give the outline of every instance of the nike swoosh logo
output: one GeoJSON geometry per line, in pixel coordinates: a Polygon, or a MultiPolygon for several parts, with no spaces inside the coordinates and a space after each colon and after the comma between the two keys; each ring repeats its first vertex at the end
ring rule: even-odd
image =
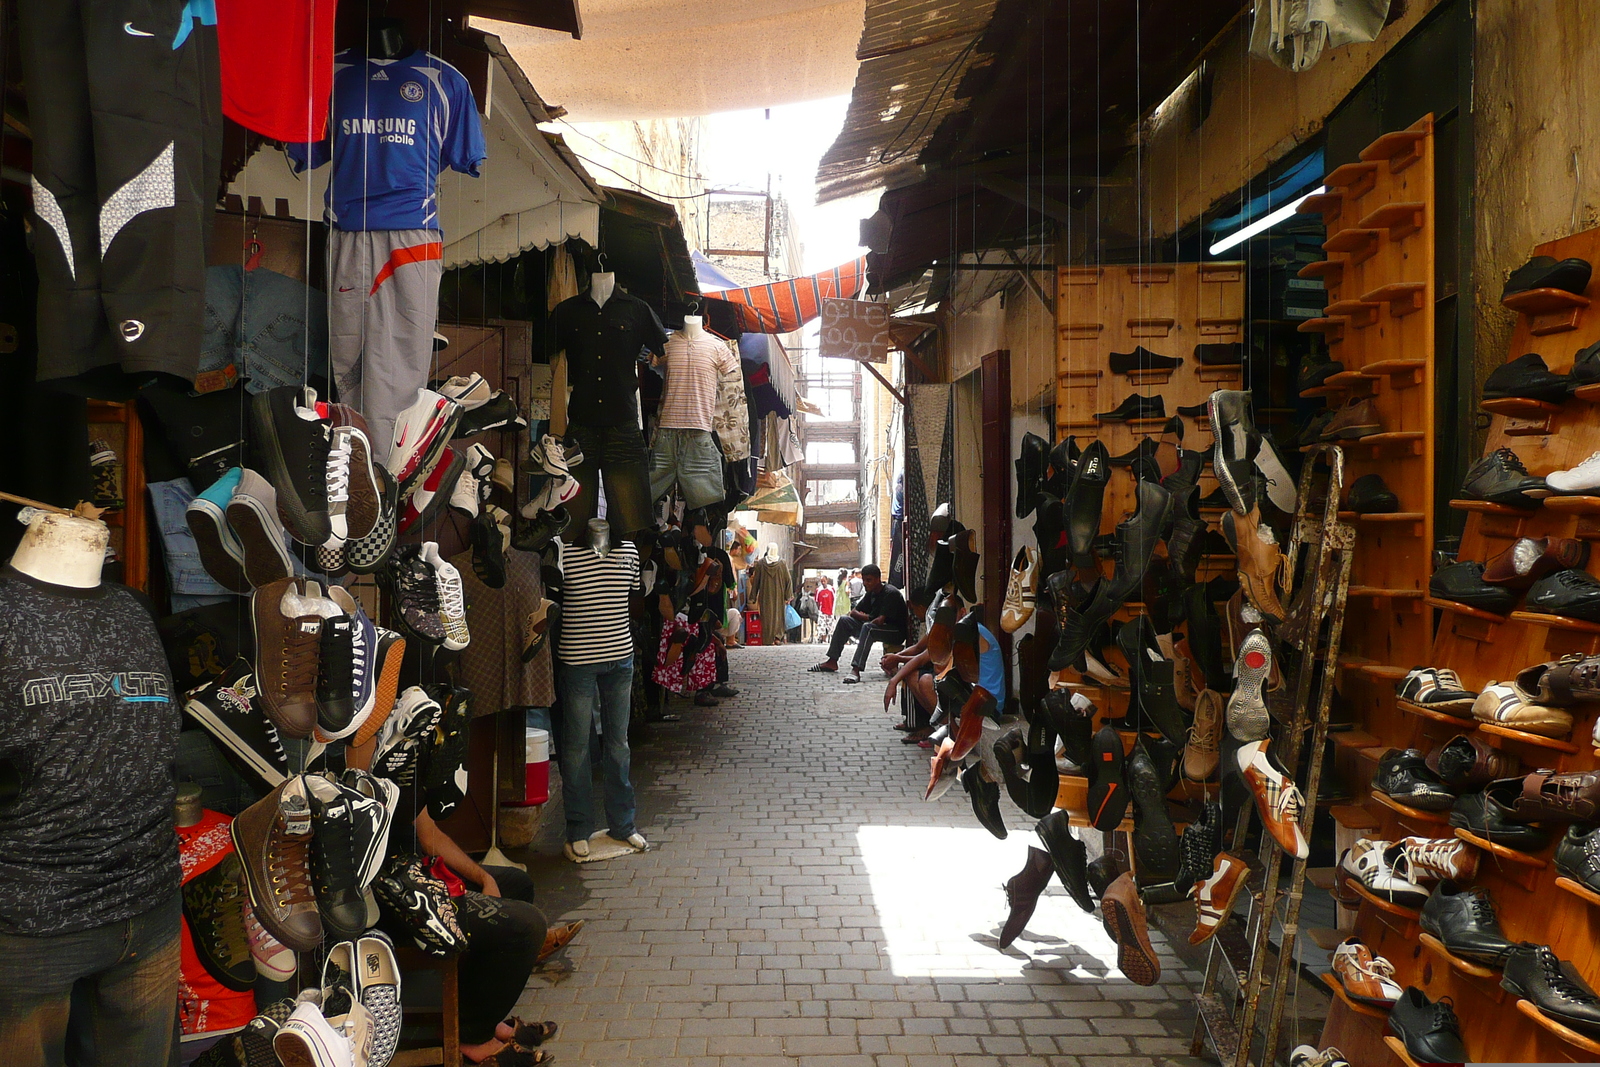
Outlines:
{"type": "Polygon", "coordinates": [[[342,286],[337,289],[340,293],[354,291],[354,287],[344,287],[342,286]]]}
{"type": "Polygon", "coordinates": [[[124,31],[129,35],[139,37],[154,37],[154,34],[135,29],[130,21],[124,23],[124,31]]]}

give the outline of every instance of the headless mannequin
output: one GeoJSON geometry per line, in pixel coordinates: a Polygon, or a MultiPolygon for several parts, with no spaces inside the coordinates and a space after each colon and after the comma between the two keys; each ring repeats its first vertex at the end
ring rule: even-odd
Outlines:
{"type": "Polygon", "coordinates": [[[616,277],[614,273],[607,272],[592,274],[588,294],[599,307],[603,308],[615,289],[616,277]]]}
{"type": "Polygon", "coordinates": [[[414,49],[407,38],[401,20],[390,17],[375,17],[370,20],[367,27],[366,52],[368,57],[376,59],[396,59],[410,54],[414,49]]]}
{"type": "Polygon", "coordinates": [[[586,539],[588,545],[598,556],[605,556],[609,555],[611,548],[610,528],[608,522],[602,519],[590,519],[587,524],[586,539]]]}
{"type": "Polygon", "coordinates": [[[692,340],[697,340],[705,336],[702,316],[685,316],[683,331],[686,336],[692,340]]]}
{"type": "Polygon", "coordinates": [[[101,522],[76,516],[43,512],[32,521],[9,563],[17,570],[47,584],[87,589],[100,586],[109,529],[101,522]]]}

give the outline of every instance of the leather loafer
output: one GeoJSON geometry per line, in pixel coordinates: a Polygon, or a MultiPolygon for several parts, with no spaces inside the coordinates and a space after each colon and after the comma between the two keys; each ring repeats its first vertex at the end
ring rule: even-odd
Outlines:
{"type": "Polygon", "coordinates": [[[1600,622],[1600,581],[1582,570],[1563,570],[1552,574],[1534,583],[1527,593],[1526,606],[1529,611],[1552,614],[1590,622],[1600,622]]]}
{"type": "Polygon", "coordinates": [[[1160,976],[1160,964],[1149,942],[1146,913],[1131,874],[1122,874],[1108,886],[1101,899],[1102,920],[1107,933],[1118,946],[1118,967],[1128,979],[1136,984],[1147,986],[1157,984],[1160,976]]]}
{"type": "MultiPolygon", "coordinates": [[[[1462,561],[1447,565],[1436,571],[1430,579],[1429,592],[1433,597],[1462,604],[1500,615],[1508,614],[1517,604],[1517,594],[1509,589],[1488,584],[1483,581],[1484,565],[1475,561],[1462,561]]],[[[1596,604],[1600,608],[1600,589],[1597,589],[1596,604]]]]}
{"type": "Polygon", "coordinates": [[[980,555],[975,549],[976,532],[970,529],[963,529],[951,535],[946,542],[952,554],[952,571],[955,588],[968,603],[977,601],[976,584],[977,569],[980,555]]]}
{"type": "Polygon", "coordinates": [[[1173,663],[1162,656],[1156,640],[1155,629],[1147,614],[1123,625],[1118,634],[1117,642],[1129,664],[1133,698],[1129,710],[1143,728],[1146,723],[1160,731],[1165,738],[1175,744],[1181,744],[1186,736],[1182,710],[1178,705],[1175,693],[1173,663]]]}
{"type": "Polygon", "coordinates": [[[1586,290],[1593,269],[1588,261],[1574,257],[1559,261],[1549,256],[1534,256],[1522,266],[1511,272],[1503,286],[1502,300],[1521,292],[1542,288],[1552,288],[1580,295],[1586,290]]]}
{"type": "Polygon", "coordinates": [[[1592,822],[1600,817],[1600,771],[1572,771],[1558,773],[1545,768],[1525,776],[1522,787],[1512,806],[1514,815],[1518,820],[1528,822],[1592,822]]]}
{"type": "Polygon", "coordinates": [[[1484,565],[1483,580],[1489,584],[1514,589],[1526,589],[1537,581],[1558,571],[1583,567],[1588,560],[1589,546],[1587,541],[1570,538],[1519,538],[1509,547],[1489,559],[1484,565]]]}
{"type": "Polygon", "coordinates": [[[1525,669],[1516,675],[1515,687],[1538,703],[1552,706],[1563,707],[1584,703],[1600,702],[1600,657],[1571,654],[1555,662],[1539,664],[1525,669]]]}
{"type": "Polygon", "coordinates": [[[1493,781],[1481,791],[1460,796],[1451,810],[1449,825],[1469,832],[1490,842],[1525,852],[1538,852],[1549,842],[1546,830],[1518,820],[1514,810],[1515,799],[1521,795],[1523,780],[1518,777],[1493,781]]]}
{"type": "Polygon", "coordinates": [[[1513,947],[1500,928],[1491,899],[1485,889],[1462,887],[1451,881],[1444,881],[1435,888],[1421,909],[1420,924],[1423,930],[1438,939],[1453,955],[1498,968],[1513,947]]]}
{"type": "Polygon", "coordinates": [[[1131,591],[1139,589],[1166,520],[1171,503],[1171,494],[1156,481],[1142,480],[1136,484],[1136,511],[1116,527],[1118,569],[1116,578],[1131,591]]]}
{"type": "Polygon", "coordinates": [[[1136,742],[1132,754],[1128,757],[1125,770],[1128,790],[1134,807],[1133,845],[1138,882],[1141,887],[1170,884],[1177,881],[1182,867],[1178,836],[1167,812],[1162,778],[1142,745],[1136,742]]]}
{"type": "Polygon", "coordinates": [[[999,807],[1000,788],[998,784],[987,780],[982,774],[981,764],[973,764],[960,773],[961,781],[971,800],[974,812],[980,824],[998,839],[1004,839],[1008,836],[999,807]]]}
{"type": "Polygon", "coordinates": [[[1039,491],[1045,480],[1048,459],[1049,443],[1036,434],[1026,433],[1021,440],[1018,457],[1015,461],[1016,489],[1015,513],[1017,518],[1023,518],[1032,512],[1037,503],[1039,491]]]}
{"type": "Polygon", "coordinates": [[[1021,933],[1034,912],[1039,898],[1055,870],[1050,853],[1030,845],[1024,868],[1005,883],[1005,891],[1008,908],[1008,915],[999,936],[999,947],[1006,950],[1021,933]]]}
{"type": "Polygon", "coordinates": [[[1104,444],[1095,440],[1079,459],[1071,486],[1061,505],[1065,514],[1069,559],[1074,566],[1087,569],[1093,566],[1092,544],[1100,529],[1104,496],[1110,475],[1110,456],[1104,444]]]}
{"type": "Polygon", "coordinates": [[[1039,820],[1035,826],[1035,831],[1046,847],[1056,873],[1064,887],[1084,912],[1094,911],[1094,902],[1090,895],[1087,877],[1087,854],[1085,846],[1072,834],[1069,813],[1059,809],[1039,820]]]}
{"type": "Polygon", "coordinates": [[[994,698],[987,690],[980,686],[972,686],[970,694],[962,706],[959,725],[955,734],[955,748],[951,758],[958,760],[964,758],[975,746],[982,735],[983,719],[991,717],[996,706],[994,698]]]}
{"type": "Polygon", "coordinates": [[[1505,956],[1501,984],[1503,989],[1532,1003],[1546,1016],[1583,1034],[1600,1036],[1600,998],[1587,984],[1572,964],[1557,957],[1550,947],[1523,942],[1512,947],[1505,956]]]}
{"type": "Polygon", "coordinates": [[[1113,374],[1129,374],[1159,371],[1171,371],[1183,365],[1184,361],[1181,357],[1164,356],[1154,353],[1140,345],[1131,352],[1125,353],[1110,352],[1108,359],[1109,368],[1113,374]]]}
{"type": "Polygon", "coordinates": [[[1355,480],[1346,492],[1345,507],[1360,514],[1391,514],[1399,511],[1400,505],[1398,497],[1386,484],[1379,474],[1367,474],[1355,480]]]}
{"type": "Polygon", "coordinates": [[[1094,414],[1094,419],[1101,422],[1122,422],[1132,419],[1164,418],[1166,414],[1163,397],[1158,394],[1146,397],[1135,393],[1130,395],[1112,411],[1094,414]]]}
{"type": "Polygon", "coordinates": [[[956,670],[961,679],[970,685],[976,685],[979,680],[979,647],[981,639],[978,627],[983,620],[982,606],[975,604],[956,622],[953,632],[952,659],[956,670]]]}
{"type": "Polygon", "coordinates": [[[1571,386],[1571,376],[1564,374],[1556,374],[1550,371],[1541,355],[1534,353],[1527,353],[1497,367],[1484,382],[1483,398],[1487,400],[1509,398],[1528,399],[1557,404],[1565,402],[1571,386]]]}
{"type": "Polygon", "coordinates": [[[1388,1025],[1401,1039],[1409,1057],[1418,1064],[1464,1064],[1471,1059],[1462,1042],[1459,1022],[1448,1000],[1432,1001],[1417,987],[1406,987],[1389,1012],[1388,1025]]]}
{"type": "Polygon", "coordinates": [[[1125,753],[1120,735],[1111,726],[1104,726],[1095,734],[1089,767],[1087,800],[1088,812],[1091,824],[1095,829],[1106,831],[1118,829],[1126,813],[1130,799],[1124,776],[1125,753]]]}
{"type": "Polygon", "coordinates": [[[1050,474],[1046,484],[1046,489],[1058,497],[1065,498],[1077,469],[1077,465],[1082,453],[1075,436],[1069,435],[1064,437],[1049,450],[1048,459],[1050,474]]]}

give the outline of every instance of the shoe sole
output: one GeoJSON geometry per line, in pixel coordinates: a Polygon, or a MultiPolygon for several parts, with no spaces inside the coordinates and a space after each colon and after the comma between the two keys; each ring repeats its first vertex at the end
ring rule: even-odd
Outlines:
{"type": "MultiPolygon", "coordinates": [[[[1213,471],[1231,508],[1239,514],[1248,514],[1249,509],[1245,505],[1241,489],[1233,475],[1230,460],[1216,450],[1225,449],[1225,443],[1228,439],[1224,432],[1224,425],[1220,417],[1219,404],[1208,403],[1208,417],[1212,430],[1214,445],[1212,460],[1213,471]]],[[[1248,459],[1238,461],[1239,463],[1250,463],[1248,459]]]]}
{"type": "Polygon", "coordinates": [[[268,511],[257,498],[248,496],[234,497],[227,507],[226,520],[244,550],[243,571],[249,586],[259,587],[294,575],[293,561],[279,535],[282,528],[275,514],[268,511]]]}
{"type": "Polygon", "coordinates": [[[1128,979],[1138,985],[1153,986],[1160,980],[1160,966],[1146,935],[1128,909],[1119,900],[1102,898],[1101,905],[1103,925],[1107,933],[1118,946],[1118,967],[1128,979]]]}
{"type": "Polygon", "coordinates": [[[1332,432],[1325,432],[1321,439],[1324,444],[1339,440],[1350,440],[1381,433],[1381,424],[1363,424],[1359,425],[1342,427],[1332,432]]]}
{"type": "Polygon", "coordinates": [[[283,772],[273,764],[264,761],[260,755],[236,734],[201,701],[191,700],[186,703],[185,711],[193,718],[216,740],[241,760],[274,789],[288,779],[283,772]]]}
{"type": "Polygon", "coordinates": [[[353,746],[366,745],[377,736],[394,708],[399,690],[399,677],[404,655],[406,642],[404,636],[392,631],[385,631],[379,636],[374,704],[372,712],[350,741],[353,746]]]}
{"type": "Polygon", "coordinates": [[[1270,724],[1270,716],[1264,702],[1263,688],[1271,670],[1271,654],[1267,651],[1265,664],[1259,668],[1245,667],[1237,673],[1234,692],[1230,696],[1224,713],[1227,732],[1237,740],[1246,743],[1260,740],[1268,735],[1270,724]]]}
{"type": "Polygon", "coordinates": [[[230,548],[229,540],[238,545],[238,540],[228,525],[224,509],[208,500],[197,498],[186,509],[186,522],[194,538],[202,565],[208,574],[222,586],[236,593],[248,593],[252,586],[245,572],[242,544],[237,553],[230,548]]]}
{"type": "MultiPolygon", "coordinates": [[[[368,524],[366,529],[358,531],[353,527],[347,529],[346,541],[357,540],[368,537],[381,518],[382,487],[373,462],[370,442],[358,429],[351,427],[351,446],[350,485],[354,486],[359,478],[362,483],[362,495],[369,493],[374,503],[372,522],[368,524]]],[[[350,509],[347,501],[346,510],[347,525],[349,521],[350,509]]],[[[356,493],[349,493],[352,500],[356,493]]]]}
{"type": "Polygon", "coordinates": [[[347,541],[345,549],[345,563],[352,573],[369,574],[381,569],[392,554],[397,538],[397,513],[399,505],[398,490],[393,475],[385,471],[380,475],[379,518],[372,533],[364,538],[347,541]],[[385,510],[390,517],[385,521],[385,510]]]}
{"type": "Polygon", "coordinates": [[[1256,468],[1265,477],[1267,496],[1280,511],[1291,514],[1295,511],[1296,486],[1270,440],[1263,436],[1255,462],[1256,468]]]}
{"type": "Polygon", "coordinates": [[[300,497],[294,486],[272,414],[270,393],[262,392],[252,398],[251,416],[267,469],[264,473],[276,490],[278,506],[290,520],[287,525],[298,541],[310,545],[322,545],[332,534],[327,512],[313,512],[300,497]]]}
{"type": "Polygon", "coordinates": [[[1105,760],[1095,745],[1091,750],[1091,760],[1097,763],[1093,783],[1089,788],[1088,799],[1092,815],[1091,824],[1095,829],[1104,831],[1117,830],[1126,814],[1129,798],[1124,780],[1125,770],[1124,759],[1105,760]],[[1097,803],[1095,798],[1103,787],[1104,791],[1097,803]],[[1100,775],[1108,776],[1107,780],[1102,781],[1100,775]]]}

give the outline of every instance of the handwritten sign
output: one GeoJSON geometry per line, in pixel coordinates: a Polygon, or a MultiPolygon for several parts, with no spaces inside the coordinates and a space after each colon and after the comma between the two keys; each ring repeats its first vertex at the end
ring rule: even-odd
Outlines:
{"type": "Polygon", "coordinates": [[[820,356],[874,363],[886,363],[892,345],[888,304],[837,298],[823,298],[821,308],[820,356]]]}

